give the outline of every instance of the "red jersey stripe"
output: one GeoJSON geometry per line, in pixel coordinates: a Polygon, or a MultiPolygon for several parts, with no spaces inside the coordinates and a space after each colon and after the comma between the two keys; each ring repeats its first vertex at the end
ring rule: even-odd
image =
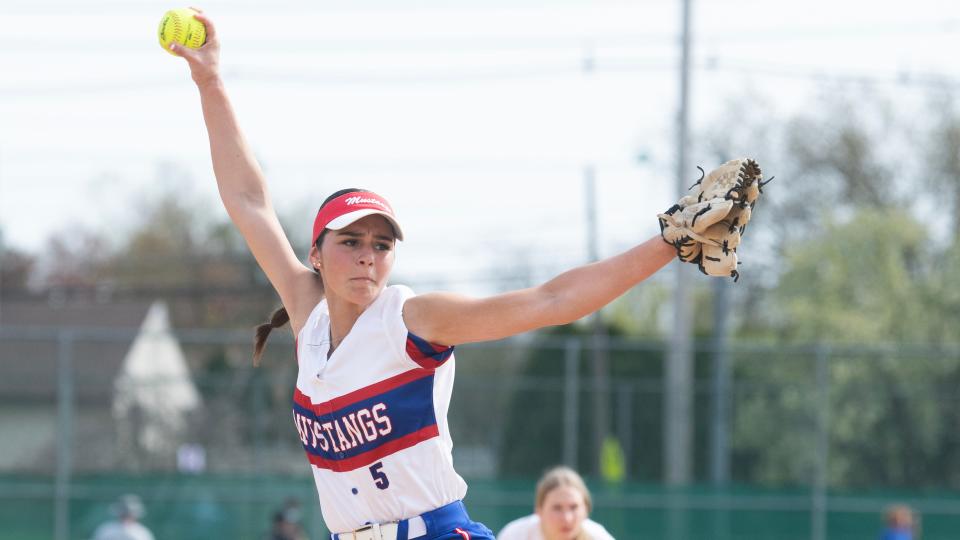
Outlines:
{"type": "Polygon", "coordinates": [[[345,472],[359,468],[381,460],[385,457],[399,451],[413,446],[428,439],[439,436],[438,426],[434,424],[384,444],[367,452],[341,460],[330,460],[308,453],[306,454],[310,463],[320,468],[331,470],[335,472],[345,472]]]}
{"type": "Polygon", "coordinates": [[[433,375],[432,370],[420,369],[414,369],[408,371],[335,398],[330,401],[314,404],[311,399],[296,388],[294,394],[294,402],[319,414],[328,414],[332,411],[338,410],[363,400],[371,398],[419,379],[433,375]]]}

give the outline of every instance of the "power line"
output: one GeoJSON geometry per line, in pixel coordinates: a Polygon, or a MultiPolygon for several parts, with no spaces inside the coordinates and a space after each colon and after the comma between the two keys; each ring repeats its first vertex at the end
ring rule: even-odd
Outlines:
{"type": "MultiPolygon", "coordinates": [[[[429,55],[445,55],[455,52],[474,52],[487,53],[513,51],[553,51],[566,49],[643,47],[651,45],[672,45],[679,37],[673,33],[657,33],[640,35],[619,33],[599,35],[491,36],[457,36],[370,38],[356,37],[330,38],[277,36],[265,41],[239,41],[230,46],[231,50],[282,53],[333,52],[339,55],[379,53],[413,53],[429,55]]],[[[849,40],[906,35],[919,35],[930,37],[939,34],[960,33],[960,21],[954,18],[906,23],[824,27],[790,27],[772,28],[736,34],[721,33],[715,34],[706,33],[698,37],[697,44],[772,42],[811,39],[820,40],[834,38],[849,40]]],[[[113,54],[142,54],[145,48],[128,46],[147,43],[143,37],[83,37],[54,35],[41,38],[32,36],[0,37],[0,56],[14,52],[18,56],[25,54],[83,54],[91,52],[109,52],[113,54]]]]}
{"type": "MultiPolygon", "coordinates": [[[[412,53],[433,56],[467,52],[486,53],[533,51],[581,50],[586,47],[617,48],[647,46],[651,44],[666,44],[676,39],[674,35],[658,34],[639,36],[628,34],[605,34],[601,37],[587,35],[525,36],[458,36],[375,38],[360,38],[276,37],[266,41],[239,41],[229,45],[229,50],[242,52],[299,53],[331,52],[340,55],[383,53],[387,54],[412,53]]],[[[26,37],[20,38],[0,37],[0,56],[11,50],[16,50],[18,56],[24,53],[71,53],[108,52],[118,54],[142,54],[146,47],[124,47],[124,45],[144,44],[148,41],[142,38],[117,39],[93,38],[79,41],[74,36],[45,39],[26,37]]],[[[150,39],[151,55],[154,43],[150,39]]]]}
{"type": "MultiPolygon", "coordinates": [[[[235,82],[343,85],[406,85],[411,84],[498,81],[580,75],[584,74],[584,60],[561,63],[533,63],[472,69],[438,69],[413,72],[392,67],[388,70],[348,71],[312,71],[275,69],[267,71],[263,68],[243,68],[227,70],[223,78],[235,82]]],[[[858,73],[858,69],[833,68],[828,70],[779,64],[764,64],[725,59],[716,57],[698,63],[693,67],[702,72],[730,73],[773,78],[784,78],[822,82],[876,86],[894,85],[904,87],[931,88],[951,90],[960,90],[960,80],[934,73],[902,71],[890,74],[858,73]]],[[[56,86],[38,85],[0,87],[0,97],[30,100],[62,95],[78,96],[83,94],[114,95],[181,87],[186,83],[181,79],[156,79],[85,83],[56,86]]],[[[593,59],[590,63],[590,73],[623,74],[666,71],[674,69],[671,61],[621,57],[617,58],[593,59]]]]}
{"type": "MultiPolygon", "coordinates": [[[[486,0],[473,3],[455,3],[444,0],[435,0],[415,6],[408,3],[401,7],[389,0],[369,1],[362,3],[316,2],[292,0],[273,0],[270,4],[270,9],[282,12],[337,13],[406,13],[427,11],[452,13],[474,11],[478,9],[503,8],[557,7],[555,0],[526,0],[522,3],[515,0],[486,0]]],[[[32,14],[48,17],[52,9],[61,14],[70,14],[113,11],[122,11],[126,13],[157,13],[158,17],[171,7],[170,2],[152,1],[132,5],[129,0],[101,0],[81,3],[58,1],[39,1],[3,6],[2,14],[32,14]]],[[[258,1],[208,0],[202,4],[205,10],[211,13],[225,11],[258,14],[264,11],[264,4],[258,1]]],[[[578,4],[582,7],[603,6],[632,6],[637,4],[637,0],[606,0],[602,2],[584,0],[578,4]]],[[[643,0],[647,4],[663,4],[673,0],[643,0]]]]}
{"type": "Polygon", "coordinates": [[[919,87],[945,89],[960,89],[960,80],[940,74],[927,72],[914,72],[902,70],[895,73],[885,75],[862,73],[858,73],[859,69],[826,70],[815,68],[785,66],[781,64],[766,64],[724,60],[717,57],[702,63],[698,66],[700,70],[770,77],[800,79],[812,81],[875,86],[886,85],[897,85],[907,87],[919,87]]]}
{"type": "MultiPolygon", "coordinates": [[[[583,166],[583,161],[546,158],[505,158],[501,156],[486,156],[455,158],[446,157],[415,159],[366,157],[362,159],[327,159],[322,157],[297,155],[293,156],[280,156],[262,161],[263,165],[269,170],[268,175],[276,175],[278,171],[308,167],[315,172],[334,172],[366,173],[397,172],[427,174],[433,173],[446,175],[453,174],[473,175],[481,173],[503,176],[512,174],[565,175],[576,178],[583,166]]],[[[175,159],[177,163],[187,163],[202,162],[206,170],[210,160],[209,154],[178,155],[174,158],[152,153],[125,150],[118,152],[117,147],[77,150],[71,147],[35,146],[40,149],[17,153],[19,159],[49,159],[51,149],[56,150],[58,159],[74,162],[88,162],[102,163],[106,157],[114,164],[124,162],[141,164],[151,160],[157,164],[175,159]]],[[[606,173],[632,173],[650,166],[648,162],[640,163],[634,161],[609,159],[589,161],[606,173]]]]}

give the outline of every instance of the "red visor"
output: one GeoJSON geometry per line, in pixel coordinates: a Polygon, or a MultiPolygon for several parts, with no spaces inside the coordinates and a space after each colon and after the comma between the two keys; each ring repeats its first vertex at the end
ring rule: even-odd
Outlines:
{"type": "Polygon", "coordinates": [[[315,244],[324,229],[339,230],[366,216],[376,214],[384,216],[392,225],[398,240],[403,240],[403,235],[399,224],[389,203],[382,197],[372,192],[351,192],[342,195],[332,200],[319,210],[314,223],[313,229],[312,244],[315,244]]]}

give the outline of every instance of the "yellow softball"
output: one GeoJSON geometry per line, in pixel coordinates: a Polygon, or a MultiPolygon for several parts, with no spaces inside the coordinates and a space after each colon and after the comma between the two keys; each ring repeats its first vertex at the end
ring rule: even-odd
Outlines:
{"type": "Polygon", "coordinates": [[[191,48],[197,49],[204,44],[206,37],[206,30],[204,25],[192,16],[198,12],[189,8],[181,8],[167,11],[160,23],[158,31],[159,44],[169,53],[175,55],[169,48],[170,44],[175,42],[191,48]]]}

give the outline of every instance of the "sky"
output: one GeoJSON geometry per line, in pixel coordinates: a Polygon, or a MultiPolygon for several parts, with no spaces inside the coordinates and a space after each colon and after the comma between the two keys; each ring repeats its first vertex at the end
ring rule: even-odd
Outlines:
{"type": "MultiPolygon", "coordinates": [[[[677,178],[675,121],[678,108],[680,0],[595,1],[555,0],[465,0],[344,2],[281,0],[273,2],[213,1],[201,5],[216,24],[222,40],[222,73],[243,129],[265,171],[276,208],[300,230],[287,232],[295,241],[307,237],[317,205],[331,192],[342,187],[372,188],[392,201],[408,237],[399,250],[396,272],[431,286],[474,287],[518,267],[553,270],[587,260],[585,180],[590,170],[596,184],[600,256],[610,255],[658,233],[655,215],[675,202],[677,178]]],[[[226,219],[217,197],[198,96],[184,61],[165,53],[157,43],[157,24],[171,3],[151,1],[0,0],[4,32],[0,39],[0,227],[6,247],[40,251],[48,238],[82,227],[117,239],[137,221],[138,202],[170,190],[206,205],[208,220],[226,219]]],[[[960,3],[945,0],[865,1],[693,0],[690,120],[693,133],[715,128],[731,97],[757,95],[772,105],[772,123],[808,107],[824,83],[867,85],[905,104],[921,95],[928,79],[960,81],[960,3]]],[[[694,143],[685,169],[694,180],[697,165],[712,166],[694,143]]],[[[770,174],[777,165],[755,156],[770,174]]]]}

